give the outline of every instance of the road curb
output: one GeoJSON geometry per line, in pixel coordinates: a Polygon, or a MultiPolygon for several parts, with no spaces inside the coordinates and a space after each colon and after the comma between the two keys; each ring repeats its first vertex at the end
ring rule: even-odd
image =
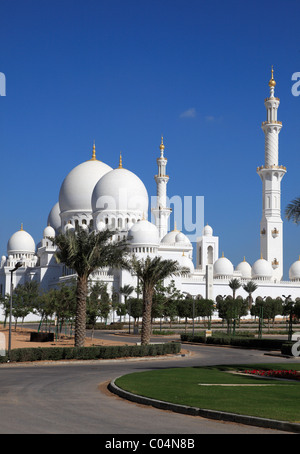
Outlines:
{"type": "Polygon", "coordinates": [[[111,392],[123,398],[136,403],[151,406],[163,410],[171,411],[192,416],[198,416],[210,419],[236,423],[283,431],[295,433],[300,433],[300,424],[249,416],[219,411],[204,409],[176,404],[171,403],[137,395],[119,388],[114,381],[121,377],[118,377],[109,383],[108,388],[111,392]]]}

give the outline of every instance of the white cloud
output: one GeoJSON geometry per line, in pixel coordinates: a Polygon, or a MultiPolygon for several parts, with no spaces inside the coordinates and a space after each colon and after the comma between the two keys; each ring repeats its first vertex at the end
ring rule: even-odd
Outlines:
{"type": "Polygon", "coordinates": [[[180,118],[192,118],[196,117],[197,113],[196,114],[196,109],[194,108],[190,108],[180,114],[180,118]]]}

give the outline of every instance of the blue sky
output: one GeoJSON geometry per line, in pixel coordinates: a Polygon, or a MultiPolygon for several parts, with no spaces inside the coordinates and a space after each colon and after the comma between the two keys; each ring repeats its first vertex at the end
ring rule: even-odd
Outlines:
{"type": "MultiPolygon", "coordinates": [[[[236,265],[245,257],[251,264],[260,256],[259,233],[262,206],[261,183],[255,168],[264,163],[264,135],[260,124],[266,117],[264,102],[269,93],[270,67],[274,64],[277,95],[281,100],[278,117],[284,124],[280,136],[279,161],[288,171],[282,182],[282,209],[299,194],[300,97],[292,96],[292,74],[300,70],[300,4],[295,0],[269,2],[265,1],[179,0],[0,0],[0,71],[6,75],[6,96],[0,98],[1,202],[0,254],[6,254],[7,239],[24,223],[24,227],[38,242],[46,225],[49,212],[58,199],[59,189],[66,174],[78,164],[90,158],[94,139],[97,147],[97,157],[113,167],[117,166],[120,149],[123,154],[123,165],[137,174],[144,182],[150,195],[156,194],[154,177],[161,135],[163,133],[169,173],[168,196],[205,196],[205,224],[209,223],[220,238],[220,250],[236,265]]],[[[298,259],[300,227],[284,221],[285,279],[291,263],[298,259]]]]}

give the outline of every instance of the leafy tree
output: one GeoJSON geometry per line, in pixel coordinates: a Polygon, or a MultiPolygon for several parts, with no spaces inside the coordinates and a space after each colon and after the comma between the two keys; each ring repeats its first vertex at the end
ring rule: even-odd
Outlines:
{"type": "Polygon", "coordinates": [[[191,298],[187,296],[187,297],[178,301],[177,305],[177,309],[179,317],[184,318],[185,318],[185,332],[187,329],[187,322],[188,318],[193,318],[193,314],[195,318],[196,316],[196,310],[195,306],[194,307],[194,315],[193,312],[193,306],[196,302],[191,298]]]}
{"type": "MultiPolygon", "coordinates": [[[[120,304],[119,305],[117,309],[117,314],[120,315],[125,315],[126,313],[127,304],[127,300],[134,290],[134,287],[128,284],[127,284],[119,288],[119,290],[120,294],[124,296],[125,304],[126,305],[120,304]],[[124,306],[124,309],[121,307],[124,306]]],[[[130,308],[130,304],[128,307],[130,308]]],[[[129,312],[129,316],[130,318],[130,314],[129,312]]],[[[129,322],[130,324],[130,319],[129,322]]]]}
{"type": "Polygon", "coordinates": [[[23,284],[18,284],[15,289],[13,293],[13,303],[12,314],[15,319],[15,329],[16,327],[18,318],[22,318],[22,324],[24,320],[24,318],[32,312],[39,294],[39,284],[35,281],[30,281],[23,284]]]}
{"type": "Polygon", "coordinates": [[[142,345],[150,343],[152,303],[155,285],[160,281],[169,277],[183,273],[188,274],[188,270],[181,268],[177,261],[165,260],[160,257],[149,258],[139,260],[134,256],[130,262],[132,270],[133,270],[140,280],[143,286],[143,313],[142,326],[141,341],[142,345]]]}
{"type": "Polygon", "coordinates": [[[199,299],[196,299],[196,310],[197,316],[199,316],[203,318],[207,317],[208,319],[208,326],[210,329],[211,323],[211,318],[213,314],[214,308],[214,301],[209,299],[203,298],[199,299]]]}
{"type": "Polygon", "coordinates": [[[97,233],[93,231],[91,233],[81,228],[75,232],[70,230],[65,234],[60,234],[51,240],[59,247],[56,256],[56,260],[60,263],[65,263],[66,266],[74,270],[77,275],[76,300],[75,339],[75,346],[80,347],[84,346],[86,331],[86,304],[88,292],[88,280],[90,276],[96,269],[106,267],[126,267],[125,256],[127,251],[127,247],[125,241],[113,241],[114,232],[110,230],[105,230],[97,233]]]}
{"type": "Polygon", "coordinates": [[[176,288],[174,279],[166,286],[164,286],[162,281],[158,282],[155,286],[153,298],[152,311],[152,318],[157,318],[168,317],[170,322],[170,327],[173,320],[176,315],[178,315],[177,307],[177,303],[183,298],[183,294],[176,288]]]}
{"type": "Polygon", "coordinates": [[[143,302],[141,299],[137,298],[129,297],[126,302],[126,310],[129,315],[134,318],[134,326],[137,326],[140,317],[142,317],[143,313],[143,302]]]}
{"type": "Polygon", "coordinates": [[[6,295],[0,295],[0,304],[2,305],[4,312],[4,327],[6,327],[6,325],[7,317],[9,316],[10,308],[10,295],[8,294],[4,294],[6,295]]]}
{"type": "Polygon", "coordinates": [[[218,298],[217,305],[217,309],[219,313],[219,317],[227,321],[227,334],[232,334],[232,326],[233,328],[233,335],[235,332],[236,321],[241,317],[247,314],[246,304],[242,298],[238,298],[234,299],[231,297],[227,297],[224,299],[218,298]]]}

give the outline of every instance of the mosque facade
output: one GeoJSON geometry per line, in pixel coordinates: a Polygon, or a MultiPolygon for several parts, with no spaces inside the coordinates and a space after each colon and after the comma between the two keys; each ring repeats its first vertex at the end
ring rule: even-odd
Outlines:
{"type": "MultiPolygon", "coordinates": [[[[59,194],[59,199],[50,212],[41,242],[37,246],[32,237],[23,227],[12,235],[8,242],[6,254],[2,256],[0,266],[0,291],[2,295],[11,293],[11,271],[20,261],[23,265],[13,273],[13,286],[33,280],[38,282],[42,289],[46,291],[75,276],[73,272],[55,261],[56,248],[49,238],[61,233],[80,228],[98,232],[108,228],[116,232],[115,239],[127,239],[130,252],[140,258],[159,256],[165,259],[177,260],[180,265],[189,268],[189,275],[174,278],[176,286],[181,292],[210,299],[229,294],[228,282],[233,278],[238,278],[243,285],[252,279],[258,286],[253,297],[262,296],[281,297],[288,294],[293,299],[300,296],[300,258],[289,267],[289,281],[283,281],[283,224],[281,216],[281,182],[286,173],[286,167],[279,164],[278,153],[279,134],[283,124],[276,118],[280,101],[275,95],[275,82],[272,68],[272,75],[269,83],[270,95],[265,100],[267,118],[262,124],[265,140],[265,164],[257,168],[257,172],[262,181],[262,216],[260,224],[260,257],[251,266],[245,259],[235,267],[229,259],[219,254],[219,238],[214,235],[212,227],[207,225],[203,228],[202,235],[192,244],[187,235],[175,228],[169,232],[169,221],[172,211],[168,206],[167,187],[169,179],[163,139],[161,141],[155,178],[157,189],[156,206],[150,208],[155,222],[148,221],[149,201],[147,189],[139,177],[123,167],[121,155],[118,167],[114,169],[96,158],[96,149],[94,144],[91,159],[82,163],[71,170],[62,183],[59,194]]],[[[95,270],[91,277],[92,282],[102,281],[108,284],[108,290],[116,291],[126,284],[137,286],[137,277],[125,270],[104,269],[95,270]]],[[[247,294],[241,287],[236,293],[246,298],[247,294]]]]}

